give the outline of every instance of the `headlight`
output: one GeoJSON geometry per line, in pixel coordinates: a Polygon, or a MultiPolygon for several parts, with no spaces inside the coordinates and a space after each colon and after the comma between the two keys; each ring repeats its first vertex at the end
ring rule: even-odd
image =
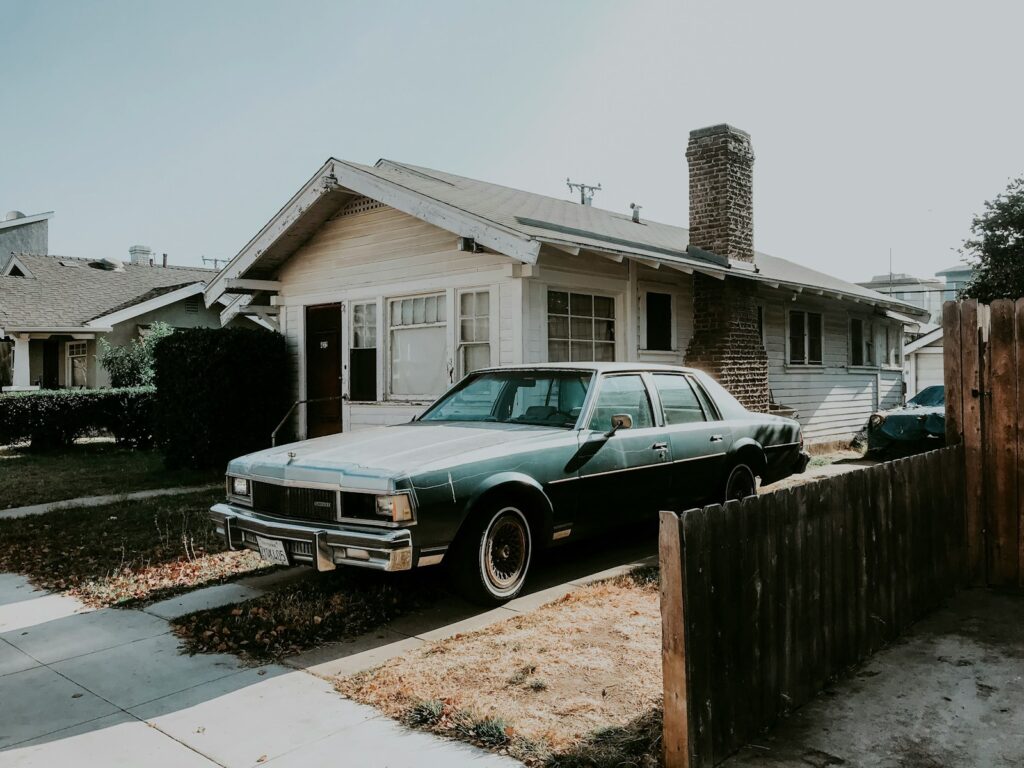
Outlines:
{"type": "Polygon", "coordinates": [[[250,487],[248,479],[234,477],[236,478],[231,478],[231,491],[233,495],[247,497],[250,495],[250,487]]]}
{"type": "Polygon", "coordinates": [[[377,496],[376,501],[376,513],[381,516],[388,518],[394,522],[404,522],[412,520],[412,509],[410,497],[406,494],[396,494],[398,495],[377,496]]]}
{"type": "Polygon", "coordinates": [[[876,429],[882,425],[885,421],[885,416],[881,414],[873,414],[869,420],[869,426],[876,429]]]}

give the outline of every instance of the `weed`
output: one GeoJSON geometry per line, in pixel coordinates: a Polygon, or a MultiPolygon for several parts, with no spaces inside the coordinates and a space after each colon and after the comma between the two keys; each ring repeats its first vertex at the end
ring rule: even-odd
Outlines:
{"type": "Polygon", "coordinates": [[[431,727],[437,724],[440,720],[443,714],[444,707],[443,702],[436,700],[428,700],[418,702],[409,708],[402,719],[408,725],[414,727],[431,727]]]}

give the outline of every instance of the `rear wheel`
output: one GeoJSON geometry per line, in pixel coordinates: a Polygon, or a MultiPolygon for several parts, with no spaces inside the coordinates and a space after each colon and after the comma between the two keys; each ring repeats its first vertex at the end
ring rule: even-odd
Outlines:
{"type": "Polygon", "coordinates": [[[738,500],[756,495],[756,479],[754,473],[748,465],[740,463],[733,466],[729,474],[724,487],[723,501],[738,500]]]}
{"type": "Polygon", "coordinates": [[[522,589],[530,564],[532,552],[532,538],[529,524],[523,510],[513,503],[497,503],[482,509],[467,522],[467,528],[460,532],[452,564],[455,588],[474,602],[486,604],[497,604],[513,599],[522,589]]]}

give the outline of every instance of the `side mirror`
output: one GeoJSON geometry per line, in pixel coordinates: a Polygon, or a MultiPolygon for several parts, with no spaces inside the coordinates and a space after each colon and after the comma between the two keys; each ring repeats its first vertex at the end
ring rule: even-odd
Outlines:
{"type": "Polygon", "coordinates": [[[612,416],[611,421],[611,429],[607,434],[608,438],[612,436],[621,429],[628,429],[632,428],[632,420],[630,415],[626,414],[617,414],[612,416]]]}

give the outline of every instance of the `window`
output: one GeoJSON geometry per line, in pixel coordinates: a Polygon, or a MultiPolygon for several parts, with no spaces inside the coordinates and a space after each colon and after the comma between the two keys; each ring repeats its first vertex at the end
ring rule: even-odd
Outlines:
{"type": "Polygon", "coordinates": [[[613,416],[623,414],[629,415],[632,420],[633,428],[653,427],[653,420],[651,406],[643,379],[638,375],[617,375],[604,378],[589,426],[593,430],[606,431],[611,429],[613,416]]]}
{"type": "Polygon", "coordinates": [[[579,361],[615,361],[615,326],[614,299],[606,296],[555,291],[548,291],[548,360],[552,362],[579,361]]]}
{"type": "Polygon", "coordinates": [[[490,292],[486,290],[462,292],[459,297],[459,309],[458,342],[460,377],[478,369],[490,366],[491,362],[490,331],[490,292]]]}
{"type": "Polygon", "coordinates": [[[354,401],[377,401],[377,304],[373,302],[361,302],[351,304],[351,324],[352,332],[349,356],[349,398],[354,401]]]}
{"type": "Polygon", "coordinates": [[[704,411],[691,385],[683,375],[654,374],[653,379],[661,401],[662,409],[666,426],[705,421],[704,411]]]}
{"type": "Polygon", "coordinates": [[[673,347],[672,340],[672,294],[653,292],[645,292],[645,349],[652,351],[671,351],[673,347]]]}
{"type": "Polygon", "coordinates": [[[68,342],[66,347],[67,355],[67,382],[69,387],[83,388],[87,386],[87,371],[88,367],[87,356],[87,342],[68,342]]]}
{"type": "Polygon", "coordinates": [[[789,312],[789,363],[797,365],[822,365],[822,343],[823,335],[822,314],[795,310],[789,312]]]}
{"type": "Polygon", "coordinates": [[[571,428],[576,425],[590,385],[591,375],[587,373],[510,370],[483,373],[469,379],[444,397],[421,417],[421,421],[450,421],[515,423],[564,428],[571,428]]]}
{"type": "Polygon", "coordinates": [[[886,325],[885,330],[885,351],[884,364],[893,367],[897,367],[902,364],[901,355],[902,357],[901,330],[890,325],[886,325]]]}
{"type": "Polygon", "coordinates": [[[850,366],[876,366],[874,336],[874,329],[872,324],[859,318],[850,318],[850,366]]]}
{"type": "Polygon", "coordinates": [[[395,299],[390,301],[390,393],[397,397],[430,399],[443,393],[450,383],[448,368],[446,297],[443,293],[435,295],[395,299]]]}

